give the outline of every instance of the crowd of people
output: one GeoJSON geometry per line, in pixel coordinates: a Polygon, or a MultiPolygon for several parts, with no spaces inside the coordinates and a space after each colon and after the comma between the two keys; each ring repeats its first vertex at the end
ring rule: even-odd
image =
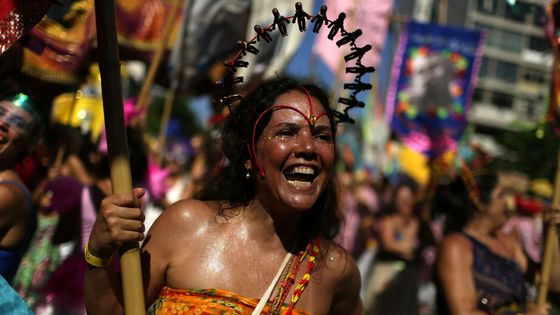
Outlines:
{"type": "Polygon", "coordinates": [[[20,309],[36,314],[91,314],[119,314],[123,312],[122,291],[119,279],[118,251],[125,243],[140,242],[146,309],[153,314],[480,314],[559,314],[560,270],[557,238],[554,248],[547,305],[534,305],[545,225],[550,222],[560,224],[560,216],[544,197],[537,212],[525,213],[519,195],[501,182],[497,170],[464,166],[427,188],[403,174],[389,178],[345,165],[338,171],[341,162],[337,142],[337,123],[327,91],[312,83],[286,77],[267,79],[248,92],[223,120],[209,130],[186,139],[168,139],[165,145],[154,150],[143,129],[141,111],[125,116],[134,188],[133,195],[112,193],[105,133],[95,136],[86,130],[53,122],[45,106],[21,89],[2,91],[0,109],[0,284],[5,295],[0,302],[0,311],[6,310],[8,299],[20,309]]]}

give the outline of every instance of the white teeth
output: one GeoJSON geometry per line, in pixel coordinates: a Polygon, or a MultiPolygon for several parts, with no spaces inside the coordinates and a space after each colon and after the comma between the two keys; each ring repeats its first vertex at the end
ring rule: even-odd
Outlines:
{"type": "Polygon", "coordinates": [[[288,173],[291,174],[295,174],[300,173],[298,174],[314,175],[315,171],[312,167],[298,166],[296,167],[295,167],[288,173]]]}
{"type": "Polygon", "coordinates": [[[310,182],[302,181],[292,180],[288,180],[288,184],[289,183],[294,186],[300,188],[305,188],[310,186],[311,184],[310,182]]]}

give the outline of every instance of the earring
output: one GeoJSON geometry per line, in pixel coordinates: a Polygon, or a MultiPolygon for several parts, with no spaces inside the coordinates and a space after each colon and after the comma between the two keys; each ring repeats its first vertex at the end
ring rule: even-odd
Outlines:
{"type": "Polygon", "coordinates": [[[244,164],[244,166],[246,170],[245,179],[248,180],[250,179],[252,175],[251,176],[252,164],[250,160],[246,160],[244,164]]]}

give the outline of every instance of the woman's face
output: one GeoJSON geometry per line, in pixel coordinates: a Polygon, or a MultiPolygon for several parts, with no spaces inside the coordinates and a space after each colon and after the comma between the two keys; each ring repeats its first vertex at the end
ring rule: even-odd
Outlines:
{"type": "Polygon", "coordinates": [[[299,211],[304,211],[311,208],[324,190],[332,176],[335,156],[334,139],[335,139],[328,116],[319,100],[313,97],[309,98],[301,91],[290,91],[276,98],[273,106],[286,105],[292,108],[278,108],[272,112],[271,120],[264,129],[261,136],[256,144],[255,152],[258,163],[264,172],[264,176],[258,176],[256,183],[257,198],[270,209],[293,209],[299,211]],[[314,117],[318,117],[313,125],[314,117]]]}
{"type": "Polygon", "coordinates": [[[498,226],[504,225],[509,215],[506,212],[506,197],[503,188],[497,185],[493,190],[490,197],[490,201],[486,209],[486,213],[488,217],[492,219],[496,224],[498,226]]]}
{"type": "Polygon", "coordinates": [[[17,155],[25,149],[25,137],[29,131],[33,122],[33,118],[29,113],[7,101],[0,101],[0,154],[5,158],[17,157],[17,155]]]}
{"type": "Polygon", "coordinates": [[[402,214],[409,215],[413,213],[415,204],[415,198],[414,193],[411,188],[406,186],[402,186],[396,191],[395,198],[395,208],[398,214],[402,214]]]}

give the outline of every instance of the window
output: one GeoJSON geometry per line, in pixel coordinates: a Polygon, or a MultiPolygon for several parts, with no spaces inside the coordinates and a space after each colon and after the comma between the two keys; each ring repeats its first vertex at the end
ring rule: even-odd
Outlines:
{"type": "Polygon", "coordinates": [[[476,102],[481,102],[483,101],[484,91],[483,89],[476,87],[478,88],[475,88],[473,96],[473,101],[476,102]]]}
{"type": "Polygon", "coordinates": [[[533,118],[536,116],[537,112],[536,103],[533,101],[527,101],[526,108],[526,113],[529,118],[533,118]]]}
{"type": "Polygon", "coordinates": [[[542,38],[531,36],[529,39],[529,49],[539,52],[546,52],[550,51],[550,46],[548,40],[542,38]]]}
{"type": "Polygon", "coordinates": [[[514,96],[499,92],[493,92],[492,97],[492,104],[501,109],[511,109],[513,105],[513,97],[514,96]]]}
{"type": "Polygon", "coordinates": [[[498,42],[499,37],[495,35],[497,31],[496,31],[490,27],[487,26],[477,25],[474,26],[478,29],[483,30],[483,35],[486,36],[485,39],[485,44],[489,46],[490,47],[497,47],[499,44],[499,40],[498,42]]]}
{"type": "Polygon", "coordinates": [[[489,65],[490,61],[488,58],[484,57],[483,57],[480,68],[479,72],[479,76],[481,77],[485,77],[488,76],[489,70],[489,65]]]}
{"type": "Polygon", "coordinates": [[[517,79],[518,66],[516,64],[510,63],[509,62],[497,61],[496,64],[496,78],[510,83],[514,83],[517,79]]]}
{"type": "Polygon", "coordinates": [[[520,52],[523,48],[523,37],[519,34],[503,30],[501,35],[499,47],[504,50],[510,52],[520,52]]]}
{"type": "Polygon", "coordinates": [[[478,0],[477,9],[477,11],[488,14],[494,14],[496,13],[497,1],[495,0],[478,0]]]}
{"type": "Polygon", "coordinates": [[[530,12],[531,8],[530,4],[519,1],[515,1],[514,4],[512,4],[506,3],[505,17],[510,20],[520,22],[524,22],[525,20],[526,14],[530,12]]]}
{"type": "Polygon", "coordinates": [[[546,11],[545,11],[544,7],[536,5],[534,6],[533,7],[534,11],[533,20],[533,25],[540,27],[544,27],[547,21],[546,11]]]}
{"type": "Polygon", "coordinates": [[[529,83],[538,84],[544,84],[545,82],[545,77],[544,73],[538,71],[526,70],[523,76],[523,80],[529,83]]]}

